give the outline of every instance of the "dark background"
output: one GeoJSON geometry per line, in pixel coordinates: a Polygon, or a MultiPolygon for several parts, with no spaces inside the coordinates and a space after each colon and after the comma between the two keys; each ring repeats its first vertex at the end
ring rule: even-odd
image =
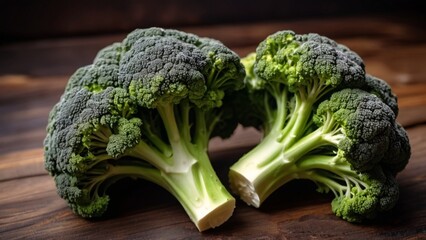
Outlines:
{"type": "Polygon", "coordinates": [[[311,0],[264,0],[260,1],[238,0],[231,1],[227,0],[210,1],[190,0],[156,0],[152,1],[122,0],[91,1],[79,0],[70,1],[50,0],[0,0],[0,44],[4,43],[44,38],[76,36],[128,32],[134,29],[153,26],[166,27],[177,27],[218,24],[241,23],[295,19],[337,17],[335,16],[385,15],[401,19],[408,18],[418,18],[420,22],[425,20],[421,15],[425,13],[424,1],[392,1],[380,0],[376,1],[358,0],[348,0],[344,1],[330,0],[319,1],[311,0]]]}

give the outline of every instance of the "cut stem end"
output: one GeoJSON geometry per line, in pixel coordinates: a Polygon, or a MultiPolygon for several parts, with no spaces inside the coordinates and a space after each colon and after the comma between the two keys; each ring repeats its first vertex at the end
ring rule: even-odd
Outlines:
{"type": "Polygon", "coordinates": [[[235,171],[231,169],[229,173],[229,177],[230,185],[231,190],[236,194],[245,202],[249,205],[258,208],[260,207],[261,201],[259,196],[256,191],[255,187],[251,181],[242,175],[235,171]]]}
{"type": "Polygon", "coordinates": [[[198,220],[194,222],[196,226],[200,232],[213,228],[217,227],[221,225],[225,222],[232,216],[235,206],[235,199],[233,198],[229,198],[219,205],[213,210],[210,211],[203,216],[201,216],[198,220]]]}

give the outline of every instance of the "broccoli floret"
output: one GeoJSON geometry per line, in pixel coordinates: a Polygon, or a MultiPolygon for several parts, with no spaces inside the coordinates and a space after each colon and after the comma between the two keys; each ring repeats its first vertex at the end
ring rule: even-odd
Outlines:
{"type": "Polygon", "coordinates": [[[395,115],[398,115],[399,110],[398,107],[398,101],[397,97],[392,91],[391,87],[383,80],[371,75],[367,74],[366,76],[365,83],[361,88],[376,95],[387,105],[391,108],[395,115]]]}
{"type": "Polygon", "coordinates": [[[405,167],[411,154],[408,139],[404,129],[396,122],[397,106],[396,99],[386,82],[365,74],[364,65],[358,55],[329,39],[315,34],[300,35],[287,31],[282,31],[270,36],[260,44],[255,53],[250,54],[242,60],[247,72],[245,81],[247,86],[245,90],[238,92],[240,100],[233,103],[240,108],[239,120],[243,125],[255,127],[263,131],[263,138],[260,143],[247,153],[230,168],[229,177],[232,190],[251,206],[259,207],[269,195],[282,185],[294,179],[310,179],[316,183],[320,192],[332,191],[336,197],[332,204],[332,210],[339,216],[349,221],[360,221],[374,217],[379,212],[393,208],[398,196],[398,188],[393,177],[405,167]],[[241,100],[247,103],[242,105],[241,100]]]}
{"type": "Polygon", "coordinates": [[[80,68],[71,78],[63,95],[50,114],[45,143],[45,166],[55,180],[59,195],[66,200],[73,211],[84,217],[98,217],[104,215],[109,203],[108,187],[123,178],[141,178],[158,184],[176,197],[200,231],[219,226],[231,216],[235,205],[235,200],[221,183],[211,165],[207,151],[209,139],[214,136],[229,136],[237,125],[237,121],[224,121],[224,119],[233,119],[227,100],[232,93],[242,87],[245,72],[238,56],[218,41],[174,30],[152,28],[134,30],[122,42],[113,44],[100,51],[91,65],[80,68]]]}
{"type": "Polygon", "coordinates": [[[70,78],[66,87],[65,91],[69,91],[73,87],[79,88],[83,87],[87,88],[93,92],[100,91],[104,89],[109,86],[118,87],[118,76],[119,64],[121,56],[122,48],[122,43],[115,43],[111,45],[104,48],[99,51],[94,60],[93,64],[79,68],[70,78]]]}

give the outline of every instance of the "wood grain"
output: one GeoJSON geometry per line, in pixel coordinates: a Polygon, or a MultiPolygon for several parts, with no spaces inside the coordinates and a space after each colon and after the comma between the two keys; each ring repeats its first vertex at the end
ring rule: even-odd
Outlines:
{"type": "MultiPolygon", "coordinates": [[[[298,32],[318,32],[334,38],[358,52],[365,62],[369,72],[388,81],[399,98],[400,114],[397,119],[407,128],[412,148],[412,157],[408,166],[398,177],[401,190],[400,200],[394,210],[369,224],[361,225],[348,223],[334,216],[330,208],[331,195],[323,195],[315,192],[315,185],[305,181],[294,181],[275,192],[260,209],[254,209],[239,201],[231,219],[218,228],[200,234],[190,221],[179,204],[170,194],[153,184],[143,181],[125,181],[118,187],[112,188],[112,193],[122,196],[112,201],[112,209],[107,218],[89,221],[78,217],[72,213],[65,203],[57,194],[53,181],[43,168],[43,143],[48,114],[53,105],[58,101],[69,76],[77,67],[90,63],[96,52],[105,45],[123,38],[124,34],[90,37],[83,37],[16,43],[0,46],[0,239],[178,239],[344,239],[426,239],[426,233],[426,35],[417,22],[401,21],[378,17],[364,18],[349,17],[336,19],[319,19],[279,22],[270,22],[228,25],[213,25],[206,27],[187,27],[182,30],[221,40],[242,56],[254,50],[258,42],[269,34],[282,29],[292,29],[298,32]]],[[[209,145],[213,164],[221,179],[226,184],[228,167],[261,138],[257,131],[239,127],[234,136],[227,140],[213,139],[209,145]]]]}

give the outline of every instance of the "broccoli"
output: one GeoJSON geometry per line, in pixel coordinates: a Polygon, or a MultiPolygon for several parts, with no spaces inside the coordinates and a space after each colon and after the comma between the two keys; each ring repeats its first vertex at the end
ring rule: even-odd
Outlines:
{"type": "Polygon", "coordinates": [[[258,208],[277,188],[294,179],[308,179],[316,183],[319,192],[333,192],[335,197],[332,203],[332,210],[338,216],[350,222],[359,222],[374,218],[378,213],[391,209],[397,201],[399,192],[395,177],[406,165],[410,156],[410,147],[405,130],[395,121],[398,112],[397,99],[386,82],[365,73],[364,64],[359,56],[346,47],[318,34],[299,35],[289,31],[280,31],[270,36],[259,45],[255,52],[242,59],[247,73],[245,81],[247,86],[243,91],[238,92],[238,98],[234,103],[240,109],[239,120],[243,125],[255,127],[263,131],[263,140],[231,166],[229,174],[231,189],[250,205],[258,208]]]}
{"type": "Polygon", "coordinates": [[[87,218],[100,217],[106,212],[110,199],[108,187],[124,178],[144,179],[159,185],[171,193],[182,205],[200,232],[218,226],[224,222],[232,215],[236,201],[219,180],[212,166],[207,152],[209,140],[212,136],[228,137],[237,125],[237,121],[231,121],[233,112],[228,103],[233,92],[243,87],[245,72],[238,56],[218,41],[171,29],[150,28],[134,30],[121,42],[115,43],[101,50],[90,65],[78,69],[71,77],[60,100],[53,108],[50,114],[45,141],[45,167],[55,180],[58,193],[76,214],[87,218]]]}

